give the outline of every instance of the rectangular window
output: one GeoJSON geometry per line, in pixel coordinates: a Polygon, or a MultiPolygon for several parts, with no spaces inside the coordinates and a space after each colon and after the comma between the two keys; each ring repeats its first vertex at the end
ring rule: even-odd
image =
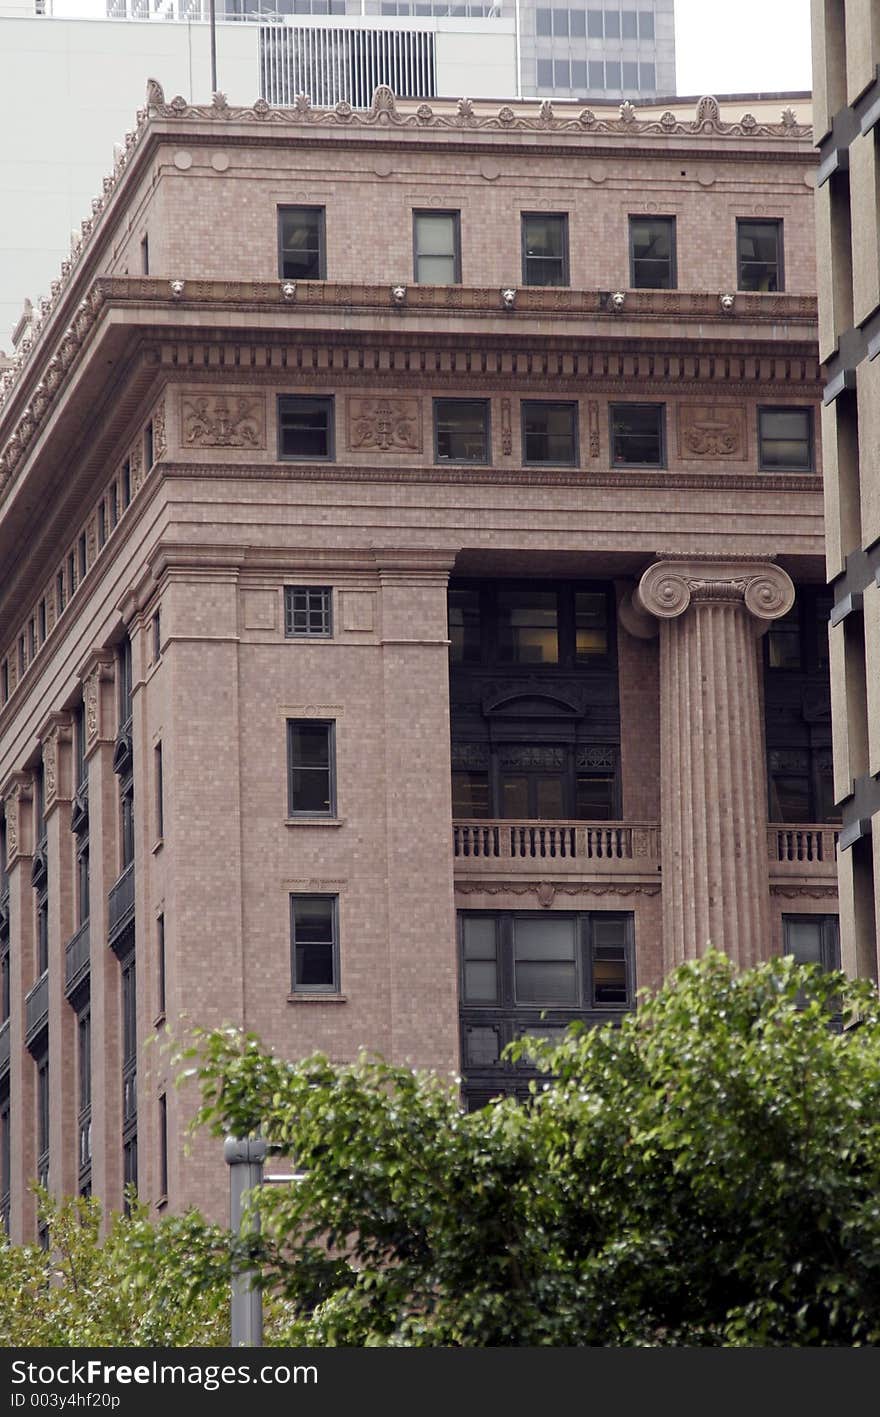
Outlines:
{"type": "Polygon", "coordinates": [[[157,609],[154,613],[151,620],[151,637],[153,662],[157,663],[161,656],[161,620],[160,611],[157,609]]]}
{"type": "Polygon", "coordinates": [[[569,284],[568,252],[568,214],[521,213],[522,277],[525,286],[565,286],[569,284]]]}
{"type": "Polygon", "coordinates": [[[620,39],[620,14],[618,10],[606,10],[604,17],[605,25],[605,37],[609,39],[620,39]]]}
{"type": "Polygon", "coordinates": [[[500,998],[500,983],[497,917],[488,914],[484,916],[473,915],[464,918],[462,934],[463,974],[463,999],[470,1004],[497,1003],[500,998]]]}
{"type": "Polygon", "coordinates": [[[107,529],[106,506],[104,501],[102,500],[97,509],[97,532],[98,548],[102,549],[106,543],[107,535],[107,529]]]}
{"type": "Polygon", "coordinates": [[[639,66],[639,87],[641,92],[647,92],[655,89],[656,85],[656,72],[654,62],[640,62],[639,66]]]}
{"type": "Polygon", "coordinates": [[[838,917],[830,915],[783,915],[783,953],[793,955],[798,964],[816,963],[825,971],[840,969],[838,917]]]}
{"type": "Polygon", "coordinates": [[[154,751],[155,789],[156,837],[159,842],[164,838],[164,798],[162,742],[155,744],[154,751]]]}
{"type": "Polygon", "coordinates": [[[452,771],[452,814],[455,819],[486,818],[490,817],[489,798],[489,778],[487,772],[458,769],[452,771]]]}
{"type": "Polygon", "coordinates": [[[328,586],[284,586],[285,636],[299,638],[331,638],[333,633],[332,618],[332,588],[328,586]]]}
{"type": "Polygon", "coordinates": [[[603,38],[603,13],[601,9],[589,9],[587,12],[587,33],[590,38],[595,38],[599,39],[603,38]]]}
{"type": "Polygon", "coordinates": [[[758,410],[759,456],[759,467],[763,470],[814,471],[813,442],[813,419],[812,410],[805,408],[765,408],[758,410]]]}
{"type": "Polygon", "coordinates": [[[126,459],[123,464],[122,469],[122,507],[124,511],[130,504],[131,498],[131,475],[130,460],[126,459]]]}
{"type": "Polygon", "coordinates": [[[43,1055],[37,1062],[37,1135],[38,1165],[39,1178],[44,1185],[48,1170],[48,1158],[50,1141],[49,1122],[50,1101],[49,1080],[49,1060],[47,1055],[43,1055]]]}
{"type": "Polygon", "coordinates": [[[165,927],[164,912],[157,917],[157,1001],[159,1014],[164,1015],[166,1008],[166,960],[165,927]]]}
{"type": "Polygon", "coordinates": [[[147,424],[144,431],[144,463],[145,473],[148,473],[152,467],[154,462],[154,445],[153,424],[151,419],[147,424]]]}
{"type": "Polygon", "coordinates": [[[77,565],[75,552],[71,551],[68,556],[67,563],[67,584],[69,592],[69,597],[72,598],[76,591],[78,582],[77,577],[77,565]]]}
{"type": "Polygon", "coordinates": [[[141,273],[144,275],[149,275],[149,244],[148,235],[145,234],[140,243],[141,261],[141,273]]]}
{"type": "Polygon", "coordinates": [[[572,917],[520,919],[514,923],[514,998],[517,1003],[556,1005],[564,1004],[575,1005],[579,1002],[579,989],[576,952],[575,921],[572,917]]]}
{"type": "Polygon", "coordinates": [[[539,59],[536,64],[536,77],[537,81],[536,86],[540,89],[547,89],[553,87],[553,64],[552,60],[539,59]]]}
{"type": "Polygon", "coordinates": [[[64,572],[62,568],[56,575],[56,618],[60,617],[64,610],[66,605],[64,572]]]}
{"type": "Polygon", "coordinates": [[[803,670],[801,634],[800,603],[796,603],[786,615],[771,622],[766,637],[769,669],[803,670]]]}
{"type": "Polygon", "coordinates": [[[630,278],[632,288],[675,289],[677,283],[675,237],[675,217],[651,217],[630,215],[629,220],[630,250],[630,278]]]}
{"type": "Polygon", "coordinates": [[[28,656],[31,663],[36,656],[37,650],[37,641],[36,620],[32,617],[29,622],[28,631],[28,656]]]}
{"type": "Polygon", "coordinates": [[[625,39],[636,39],[638,33],[637,12],[633,11],[623,11],[621,16],[622,26],[622,37],[625,39]]]}
{"type": "MultiPolygon", "coordinates": [[[[77,1016],[78,1046],[78,1100],[79,1112],[82,1113],[90,1107],[91,1101],[91,1023],[90,1008],[87,1004],[77,1016]]],[[[80,1164],[84,1163],[81,1155],[80,1164]]]]}
{"type": "Polygon", "coordinates": [[[739,219],[736,226],[738,287],[741,291],[784,291],[784,281],[782,239],[783,229],[781,220],[745,220],[739,219]]]}
{"type": "Polygon", "coordinates": [[[304,816],[322,816],[331,817],[335,815],[335,724],[331,721],[305,720],[288,720],[287,729],[288,761],[288,813],[289,817],[304,816]]]}
{"type": "Polygon", "coordinates": [[[558,600],[556,592],[525,589],[498,589],[497,601],[498,658],[500,662],[533,665],[559,663],[558,634],[558,600]]]}
{"type": "Polygon", "coordinates": [[[78,558],[79,578],[80,582],[84,579],[87,573],[87,550],[86,535],[84,531],[78,538],[78,558]]]}
{"type": "Polygon", "coordinates": [[[439,212],[413,211],[414,276],[416,283],[440,285],[461,283],[460,236],[460,215],[458,211],[439,212]]]}
{"type": "Polygon", "coordinates": [[[623,61],[622,66],[622,85],[625,90],[634,91],[638,91],[638,74],[639,68],[638,63],[631,61],[623,61]]]}
{"type": "Polygon", "coordinates": [[[118,489],[117,482],[114,480],[109,489],[110,521],[110,525],[111,529],[115,528],[118,523],[119,512],[118,489]]]}
{"type": "Polygon", "coordinates": [[[655,31],[654,14],[649,11],[640,11],[638,17],[638,22],[639,38],[645,40],[653,40],[655,36],[655,31]]]}
{"type": "Polygon", "coordinates": [[[574,403],[557,403],[546,401],[525,401],[521,404],[523,461],[527,464],[544,464],[560,466],[576,466],[578,457],[577,424],[578,405],[574,403]]]}
{"type": "MultiPolygon", "coordinates": [[[[580,10],[571,10],[569,14],[570,30],[570,34],[572,38],[581,38],[585,37],[586,30],[585,23],[586,16],[584,11],[580,10]]],[[[573,64],[573,70],[579,67],[585,66],[573,64]]]]}
{"type": "Polygon", "coordinates": [[[539,37],[549,37],[552,33],[552,11],[548,8],[537,8],[535,12],[536,22],[536,35],[539,37]]]}
{"type": "Polygon", "coordinates": [[[571,65],[572,73],[572,88],[582,93],[587,88],[587,65],[586,61],[573,60],[571,65]]]}
{"type": "Polygon", "coordinates": [[[119,645],[117,659],[119,726],[120,731],[125,728],[132,718],[132,651],[130,638],[126,635],[119,645]]]}
{"type": "MultiPolygon", "coordinates": [[[[615,92],[621,90],[621,65],[619,61],[614,61],[608,60],[605,65],[605,86],[608,92],[615,92]]],[[[592,71],[592,61],[591,66],[592,71]]]]}
{"type": "Polygon", "coordinates": [[[489,400],[434,399],[435,461],[443,461],[486,464],[490,459],[490,439],[489,400]]]}
{"type": "Polygon", "coordinates": [[[279,275],[283,280],[326,280],[325,233],[325,209],[321,207],[305,207],[280,207],[278,213],[279,253],[279,275]]]}
{"type": "Polygon", "coordinates": [[[159,1185],[160,1199],[168,1196],[168,1140],[167,1117],[167,1098],[165,1093],[159,1095],[158,1103],[159,1115],[158,1120],[159,1142],[159,1185]]]}
{"type": "Polygon", "coordinates": [[[627,404],[610,405],[612,465],[618,466],[664,467],[665,463],[664,430],[664,404],[627,404]]]}
{"type": "Polygon", "coordinates": [[[338,909],[338,897],[334,895],[291,895],[292,992],[339,992],[338,909]]]}
{"type": "Polygon", "coordinates": [[[561,89],[566,89],[570,88],[571,79],[570,72],[570,64],[568,60],[554,60],[554,87],[561,89]]]}
{"type": "Polygon", "coordinates": [[[330,460],[334,459],[334,397],[294,396],[285,395],[278,398],[278,458],[305,461],[330,460]]]}
{"type": "Polygon", "coordinates": [[[9,695],[9,665],[8,660],[4,660],[0,669],[0,699],[4,704],[8,701],[9,695]]]}
{"type": "Polygon", "coordinates": [[[47,603],[45,597],[40,602],[38,608],[38,627],[39,643],[44,644],[47,637],[47,603]]]}
{"type": "Polygon", "coordinates": [[[90,910],[90,860],[89,837],[82,838],[76,854],[77,880],[77,921],[78,927],[83,926],[89,918],[90,910]]]}
{"type": "Polygon", "coordinates": [[[559,37],[568,37],[568,13],[567,9],[556,9],[551,12],[553,21],[552,25],[553,35],[559,37]]]}

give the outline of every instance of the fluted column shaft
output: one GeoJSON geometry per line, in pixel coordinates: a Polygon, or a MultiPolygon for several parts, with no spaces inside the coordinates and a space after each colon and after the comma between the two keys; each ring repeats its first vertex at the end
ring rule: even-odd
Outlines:
{"type": "Polygon", "coordinates": [[[766,847],[766,778],[756,635],[763,624],[787,612],[795,595],[787,573],[767,563],[712,562],[708,558],[687,562],[663,561],[648,569],[638,589],[642,607],[660,619],[661,689],[661,782],[664,969],[702,955],[710,944],[745,967],[769,955],[769,874],[766,847]]]}

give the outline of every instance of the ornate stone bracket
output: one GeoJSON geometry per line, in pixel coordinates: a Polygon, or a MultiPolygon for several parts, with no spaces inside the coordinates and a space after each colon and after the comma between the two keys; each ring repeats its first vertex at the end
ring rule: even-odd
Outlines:
{"type": "Polygon", "coordinates": [[[6,834],[7,869],[11,869],[20,857],[31,853],[25,849],[24,835],[26,808],[32,799],[33,792],[30,774],[18,772],[12,775],[3,786],[2,795],[5,810],[6,834]]]}
{"type": "Polygon", "coordinates": [[[83,683],[86,731],[86,755],[90,755],[101,742],[110,743],[115,742],[115,708],[112,691],[115,678],[115,657],[110,650],[101,649],[93,652],[80,670],[79,676],[83,683]]]}
{"type": "Polygon", "coordinates": [[[69,748],[72,735],[72,721],[69,714],[56,712],[51,714],[42,726],[39,735],[43,750],[44,792],[44,813],[47,817],[59,802],[69,802],[73,794],[72,778],[69,748]]]}
{"type": "Polygon", "coordinates": [[[708,601],[723,602],[741,602],[756,622],[754,627],[759,634],[768,628],[770,622],[783,616],[792,608],[795,598],[794,586],[788,574],[780,567],[768,561],[738,561],[707,556],[680,560],[663,559],[648,568],[642,576],[634,600],[636,607],[660,620],[670,620],[684,614],[692,602],[708,601]]]}

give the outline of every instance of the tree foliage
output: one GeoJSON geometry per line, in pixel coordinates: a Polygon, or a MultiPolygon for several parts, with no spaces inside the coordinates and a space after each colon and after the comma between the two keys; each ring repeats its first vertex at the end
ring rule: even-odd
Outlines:
{"type": "Polygon", "coordinates": [[[773,1346],[877,1344],[880,1340],[880,1019],[874,987],[779,958],[743,974],[719,954],[678,969],[620,1028],[571,1029],[561,1045],[521,1042],[514,1050],[544,1071],[526,1106],[504,1098],[471,1115],[462,1114],[453,1085],[365,1055],[351,1066],[334,1066],[322,1055],[291,1064],[266,1054],[254,1037],[223,1030],[203,1035],[188,1055],[202,1087],[201,1121],[219,1134],[260,1135],[304,1172],[298,1183],[260,1193],[261,1235],[248,1238],[266,1286],[289,1299],[294,1317],[284,1336],[291,1345],[646,1345],[773,1346]]]}

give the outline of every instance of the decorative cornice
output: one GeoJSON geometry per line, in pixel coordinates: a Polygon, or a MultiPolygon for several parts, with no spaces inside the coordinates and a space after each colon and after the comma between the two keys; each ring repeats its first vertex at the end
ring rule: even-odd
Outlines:
{"type": "Polygon", "coordinates": [[[778,896],[789,899],[809,898],[814,899],[821,899],[836,898],[838,894],[838,888],[836,884],[821,885],[779,884],[771,881],[770,887],[771,895],[778,896]]]}
{"type": "Polygon", "coordinates": [[[535,895],[540,902],[549,896],[548,905],[556,894],[572,896],[587,895],[625,897],[636,895],[656,896],[660,894],[661,888],[659,884],[643,884],[603,882],[594,882],[582,878],[575,882],[565,881],[487,881],[461,880],[458,875],[459,867],[455,865],[454,890],[456,894],[520,895],[529,894],[535,895]]]}
{"type": "MultiPolygon", "coordinates": [[[[438,376],[444,380],[471,376],[474,357],[481,377],[515,378],[590,377],[612,387],[617,379],[627,388],[635,378],[702,384],[716,381],[715,358],[725,361],[724,378],[769,383],[779,378],[811,379],[813,355],[738,354],[697,351],[627,350],[618,340],[609,348],[582,351],[512,348],[507,337],[490,358],[484,343],[473,352],[457,348],[453,361],[438,348],[434,358],[424,349],[409,351],[396,375],[438,376]],[[494,359],[495,369],[483,369],[483,364],[494,359]]],[[[112,305],[152,305],[175,314],[184,305],[195,310],[242,309],[265,315],[268,309],[286,309],[285,326],[289,331],[290,318],[277,282],[187,281],[185,299],[174,301],[167,281],[142,277],[100,277],[94,282],[51,354],[47,346],[42,376],[0,450],[0,498],[91,339],[100,317],[112,305]]],[[[610,320],[622,334],[621,317],[608,312],[605,292],[535,289],[523,291],[524,300],[507,319],[527,319],[530,314],[560,320],[610,320]]],[[[636,319],[665,325],[675,317],[703,327],[711,317],[727,327],[726,318],[717,314],[715,295],[698,292],[633,291],[630,312],[636,319]]],[[[298,302],[308,307],[348,314],[357,307],[372,311],[387,307],[387,287],[337,283],[297,283],[298,302]]],[[[417,287],[412,309],[483,318],[493,313],[498,295],[494,287],[417,287]]],[[[817,306],[813,296],[756,294],[742,296],[742,318],[775,327],[783,320],[815,328],[817,306]]],[[[312,361],[304,367],[303,341],[289,342],[279,368],[321,375],[336,382],[349,371],[345,347],[319,367],[312,361]]],[[[0,379],[0,414],[17,378],[14,370],[0,379]]],[[[386,381],[389,373],[376,351],[375,370],[386,381]]],[[[234,370],[239,381],[243,373],[238,351],[234,370]]],[[[357,365],[359,384],[370,371],[357,365]]],[[[345,345],[351,345],[351,330],[345,332],[345,345]]]]}
{"type": "Polygon", "coordinates": [[[721,121],[719,100],[708,95],[698,100],[694,120],[682,121],[668,110],[658,118],[640,119],[636,108],[629,100],[619,105],[617,118],[599,116],[585,108],[572,118],[557,117],[549,100],[534,100],[534,106],[505,104],[493,112],[485,112],[468,98],[459,99],[453,111],[435,110],[426,103],[401,107],[389,86],[377,87],[369,110],[357,110],[344,100],[329,109],[313,107],[308,96],[298,95],[290,107],[273,108],[261,97],[251,108],[231,107],[223,93],[214,93],[212,105],[191,105],[179,95],[167,103],[160,83],[148,80],[146,111],[149,117],[230,122],[264,126],[330,128],[350,130],[388,128],[424,131],[603,134],[625,141],[644,136],[706,135],[741,138],[809,139],[813,129],[799,123],[790,107],[782,111],[779,123],[763,124],[746,112],[736,124],[721,121]]]}
{"type": "Polygon", "coordinates": [[[693,601],[740,602],[761,623],[784,616],[794,604],[795,592],[791,579],[782,568],[764,560],[737,561],[703,555],[681,559],[663,559],[646,569],[639,583],[637,598],[640,608],[661,620],[675,618],[683,614],[693,601]]]}

